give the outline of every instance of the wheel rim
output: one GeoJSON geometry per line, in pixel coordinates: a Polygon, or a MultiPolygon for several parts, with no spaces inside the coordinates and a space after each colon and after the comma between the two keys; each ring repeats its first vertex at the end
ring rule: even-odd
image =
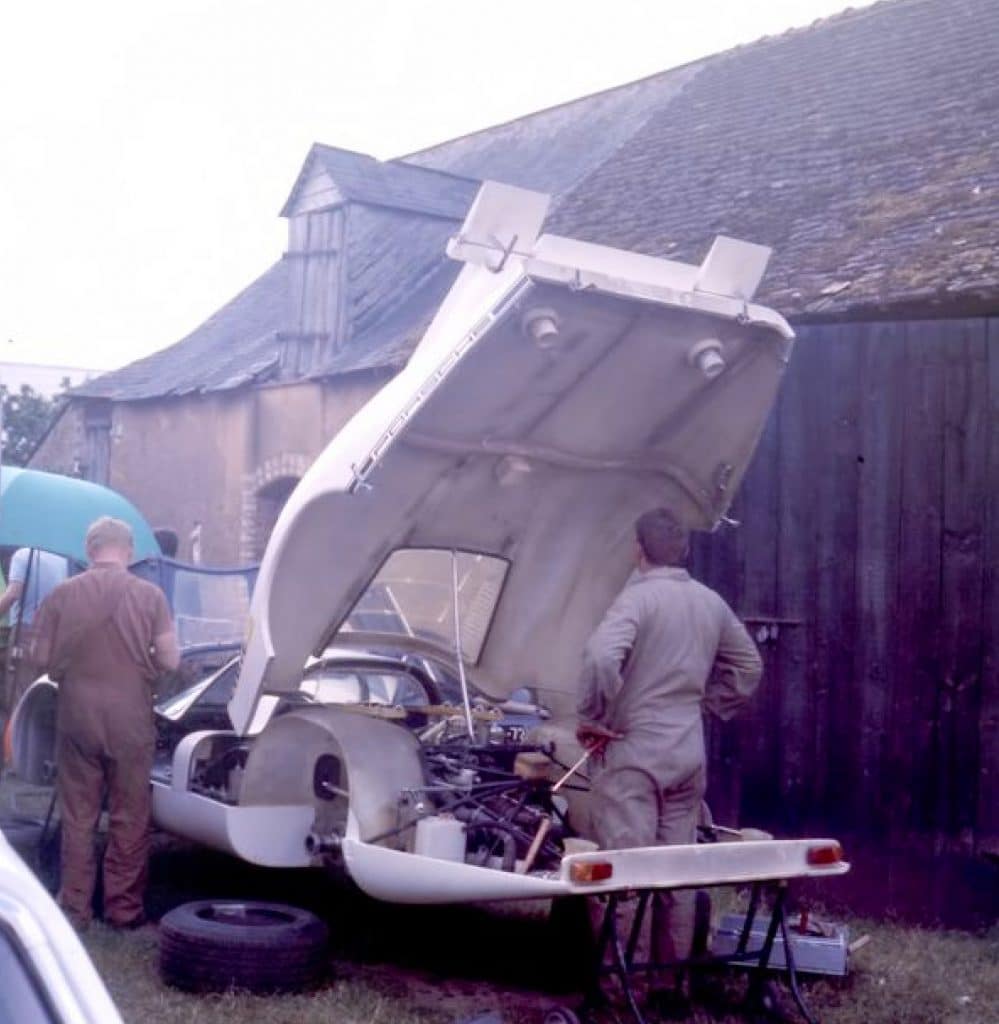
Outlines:
{"type": "Polygon", "coordinates": [[[289,914],[276,908],[241,904],[212,904],[198,910],[196,916],[202,920],[231,925],[258,927],[265,927],[293,922],[294,918],[289,914]]]}

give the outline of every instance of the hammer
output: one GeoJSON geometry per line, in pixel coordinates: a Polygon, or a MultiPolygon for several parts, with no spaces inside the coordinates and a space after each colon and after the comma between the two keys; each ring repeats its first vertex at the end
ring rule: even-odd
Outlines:
{"type": "MultiPolygon", "coordinates": [[[[518,873],[525,874],[529,871],[552,825],[552,820],[549,814],[544,814],[539,824],[537,831],[526,854],[518,873]]],[[[577,761],[552,785],[550,792],[554,795],[586,762],[594,750],[587,748],[577,761]]]]}

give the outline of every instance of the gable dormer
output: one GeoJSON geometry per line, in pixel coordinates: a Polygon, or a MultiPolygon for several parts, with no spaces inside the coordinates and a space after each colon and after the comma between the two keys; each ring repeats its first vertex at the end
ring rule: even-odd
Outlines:
{"type": "MultiPolygon", "coordinates": [[[[291,264],[287,328],[281,332],[281,375],[287,379],[318,373],[351,338],[350,296],[352,239],[376,236],[382,226],[387,234],[413,220],[437,222],[445,231],[463,219],[478,188],[479,182],[400,161],[379,161],[370,156],[316,143],[310,150],[281,213],[288,221],[288,245],[285,257],[291,264]]],[[[367,259],[370,254],[355,254],[358,259],[367,259]]]]}

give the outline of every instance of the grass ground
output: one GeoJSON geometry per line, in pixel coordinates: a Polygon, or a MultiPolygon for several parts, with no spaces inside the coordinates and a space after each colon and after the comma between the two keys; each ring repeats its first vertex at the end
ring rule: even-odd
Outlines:
{"type": "Polygon", "coordinates": [[[157,936],[154,928],[146,928],[134,933],[115,933],[96,925],[87,934],[84,941],[126,1024],[235,1024],[304,1024],[308,1022],[348,1024],[413,1024],[450,1018],[408,1009],[404,998],[367,981],[338,978],[321,990],[311,994],[258,997],[246,994],[190,995],[165,986],[159,979],[156,968],[157,936]]]}
{"type": "MultiPolygon", "coordinates": [[[[573,996],[556,997],[483,981],[448,982],[434,974],[379,965],[335,965],[329,985],[312,994],[259,997],[235,993],[216,996],[192,996],[163,986],[156,972],[157,935],[154,927],[130,934],[114,933],[98,924],[84,939],[127,1024],[233,1024],[390,1024],[433,1024],[466,1019],[489,1009],[499,1009],[509,1021],[540,1021],[544,1007],[560,1001],[572,1006],[573,996]]],[[[853,923],[873,935],[871,943],[857,954],[853,972],[847,980],[807,982],[808,1004],[824,1024],[995,1024],[999,1019],[999,933],[978,937],[956,932],[938,932],[865,922],[853,923]]],[[[717,1018],[699,1010],[695,1022],[743,1020],[731,1014],[717,1018]]]]}

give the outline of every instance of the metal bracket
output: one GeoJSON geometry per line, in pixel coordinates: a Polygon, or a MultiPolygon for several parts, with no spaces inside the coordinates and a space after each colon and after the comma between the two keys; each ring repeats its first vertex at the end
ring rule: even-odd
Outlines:
{"type": "Polygon", "coordinates": [[[498,264],[494,265],[487,263],[487,268],[492,272],[497,274],[503,271],[511,255],[514,251],[519,238],[517,234],[512,235],[509,245],[505,246],[502,241],[492,234],[488,238],[502,254],[498,264]]]}

